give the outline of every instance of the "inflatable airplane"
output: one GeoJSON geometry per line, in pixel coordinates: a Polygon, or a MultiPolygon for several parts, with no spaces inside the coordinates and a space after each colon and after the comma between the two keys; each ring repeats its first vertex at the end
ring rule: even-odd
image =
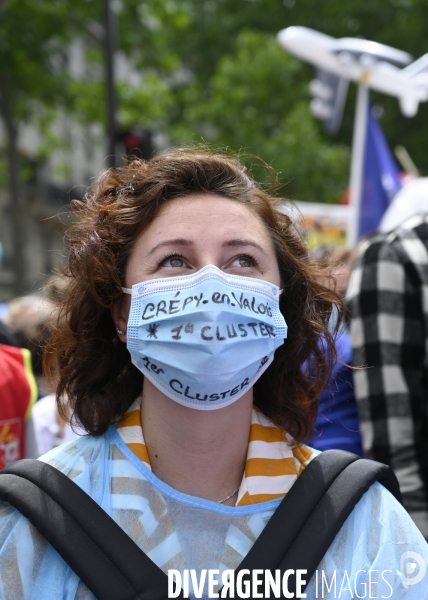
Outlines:
{"type": "Polygon", "coordinates": [[[362,83],[375,90],[398,98],[402,113],[407,117],[412,117],[417,114],[419,103],[428,101],[428,53],[413,62],[410,54],[382,44],[358,38],[345,38],[337,39],[308,28],[299,26],[294,26],[281,30],[278,34],[278,39],[281,46],[295,56],[337,76],[358,83],[362,83]]]}

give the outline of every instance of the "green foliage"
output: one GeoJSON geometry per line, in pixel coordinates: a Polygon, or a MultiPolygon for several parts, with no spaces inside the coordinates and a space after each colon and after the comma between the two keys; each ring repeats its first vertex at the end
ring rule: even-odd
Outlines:
{"type": "Polygon", "coordinates": [[[0,4],[0,86],[7,85],[9,94],[13,99],[14,116],[20,120],[27,120],[45,107],[51,108],[62,104],[68,106],[71,100],[68,88],[69,75],[67,67],[67,54],[68,44],[80,30],[82,23],[90,14],[88,2],[73,2],[69,0],[3,0],[0,4]]]}
{"type": "Polygon", "coordinates": [[[5,187],[7,184],[7,179],[8,181],[7,174],[7,162],[5,158],[1,153],[0,155],[0,187],[5,187]]]}
{"type": "MultiPolygon", "coordinates": [[[[34,179],[37,167],[34,159],[42,160],[54,152],[60,147],[67,148],[69,142],[55,134],[51,127],[58,115],[79,110],[72,85],[73,81],[68,64],[68,54],[70,43],[85,30],[84,25],[91,16],[98,15],[93,2],[65,0],[1,0],[0,5],[0,97],[1,115],[8,133],[5,147],[12,157],[11,144],[15,144],[20,125],[26,122],[36,126],[42,135],[43,140],[38,148],[32,148],[19,158],[19,163],[16,167],[21,181],[28,181],[34,179]]],[[[6,184],[3,171],[0,177],[0,185],[6,184]]]]}
{"type": "MultiPolygon", "coordinates": [[[[258,156],[279,172],[279,179],[287,186],[281,191],[294,198],[330,202],[339,200],[347,184],[355,91],[351,88],[342,129],[335,140],[325,136],[320,125],[309,113],[308,83],[313,76],[313,68],[289,56],[277,43],[276,32],[289,25],[305,25],[336,37],[361,36],[411,52],[416,58],[428,51],[425,25],[428,20],[428,0],[372,0],[368,3],[344,0],[171,0],[122,0],[114,3],[117,8],[120,48],[141,78],[140,82],[126,83],[118,72],[118,116],[121,129],[136,124],[164,134],[174,145],[203,141],[238,151],[258,175],[264,170],[251,155],[258,156]]],[[[106,121],[106,103],[101,40],[93,32],[92,24],[102,22],[101,0],[0,0],[0,87],[5,81],[13,93],[15,118],[20,121],[31,119],[40,125],[46,140],[38,154],[45,155],[59,143],[48,130],[59,109],[82,123],[106,121]],[[86,74],[76,79],[68,69],[67,58],[69,45],[78,35],[86,49],[86,74]]],[[[427,128],[428,105],[422,105],[416,119],[402,118],[396,99],[374,94],[374,101],[383,105],[384,113],[381,123],[391,146],[401,143],[407,148],[421,170],[428,173],[428,157],[421,132],[427,128]]]]}
{"type": "Polygon", "coordinates": [[[137,123],[138,125],[153,129],[163,128],[167,114],[172,109],[174,100],[168,85],[159,75],[152,71],[146,71],[141,84],[136,86],[131,86],[123,82],[119,82],[117,86],[120,100],[118,115],[120,124],[124,129],[137,123]]]}
{"type": "MultiPolygon", "coordinates": [[[[183,121],[187,127],[187,133],[182,123],[173,129],[175,141],[182,142],[191,137],[193,132],[197,132],[204,140],[228,146],[233,150],[259,156],[277,171],[281,182],[286,183],[285,193],[293,198],[328,202],[337,201],[347,184],[349,155],[348,149],[341,145],[333,146],[322,139],[317,126],[309,112],[307,97],[307,82],[302,64],[284,53],[273,35],[244,30],[238,37],[235,55],[224,56],[219,63],[210,83],[205,101],[199,102],[196,97],[187,99],[183,113],[183,121]]],[[[189,86],[185,92],[196,95],[194,86],[189,86]]],[[[257,175],[259,170],[256,165],[252,169],[257,175]]]]}

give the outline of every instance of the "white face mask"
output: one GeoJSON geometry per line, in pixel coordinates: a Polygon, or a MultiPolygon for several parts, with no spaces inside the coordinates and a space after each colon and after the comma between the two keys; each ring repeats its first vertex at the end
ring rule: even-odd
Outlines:
{"type": "Polygon", "coordinates": [[[226,274],[213,265],[209,265],[191,275],[151,280],[134,285],[131,289],[123,288],[123,292],[132,294],[131,308],[127,328],[127,345],[133,364],[160,390],[168,397],[183,405],[202,410],[212,410],[227,406],[236,401],[250,389],[272,362],[275,350],[282,344],[287,335],[287,326],[279,308],[279,297],[281,290],[275,285],[259,279],[226,274]]]}

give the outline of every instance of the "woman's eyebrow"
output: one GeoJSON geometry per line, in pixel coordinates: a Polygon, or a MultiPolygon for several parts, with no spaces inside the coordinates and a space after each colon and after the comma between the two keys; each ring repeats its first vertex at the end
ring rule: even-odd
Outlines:
{"type": "Polygon", "coordinates": [[[184,239],[185,238],[176,238],[174,239],[166,240],[162,242],[159,243],[150,250],[147,255],[148,256],[152,254],[158,249],[162,247],[171,245],[186,246],[190,246],[194,245],[193,241],[184,239]]]}
{"type": "Polygon", "coordinates": [[[223,246],[231,247],[235,247],[252,246],[258,249],[265,255],[267,255],[266,252],[260,245],[253,241],[248,239],[241,239],[237,238],[239,239],[233,239],[228,241],[223,244],[223,246]]]}

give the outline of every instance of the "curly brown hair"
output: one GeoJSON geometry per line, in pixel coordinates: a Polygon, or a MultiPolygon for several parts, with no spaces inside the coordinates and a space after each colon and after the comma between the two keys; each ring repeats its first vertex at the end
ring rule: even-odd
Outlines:
{"type": "Polygon", "coordinates": [[[288,325],[288,338],[276,351],[273,363],[254,385],[254,402],[264,414],[278,424],[286,425],[297,441],[304,440],[311,430],[317,411],[317,400],[330,375],[332,362],[336,357],[334,339],[328,328],[328,321],[333,309],[337,307],[339,324],[344,313],[340,297],[327,284],[328,274],[311,259],[305,244],[289,216],[278,210],[279,203],[284,201],[269,194],[251,178],[237,159],[204,149],[171,149],[147,161],[132,159],[123,168],[105,170],[81,201],[73,201],[72,206],[77,220],[68,233],[69,257],[67,275],[70,279],[55,328],[50,338],[45,356],[45,370],[51,377],[58,378],[57,399],[61,414],[65,413],[62,399],[67,398],[73,413],[73,418],[92,434],[100,434],[122,417],[143,387],[143,374],[132,365],[126,346],[118,338],[111,315],[112,306],[121,301],[127,261],[136,240],[151,223],[166,202],[194,193],[216,194],[247,205],[259,215],[267,227],[275,247],[283,290],[280,302],[280,308],[288,325]]]}

